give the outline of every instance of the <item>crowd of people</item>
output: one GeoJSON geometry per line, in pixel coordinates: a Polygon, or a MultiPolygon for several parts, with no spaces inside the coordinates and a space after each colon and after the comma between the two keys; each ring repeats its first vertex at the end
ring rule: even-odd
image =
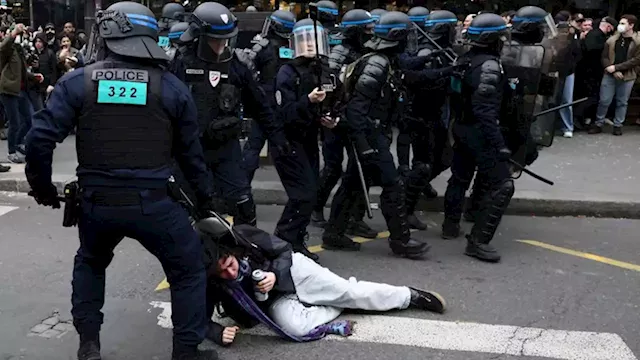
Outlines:
{"type": "MultiPolygon", "coordinates": [[[[72,23],[67,23],[59,30],[52,22],[36,29],[19,24],[6,24],[6,15],[0,30],[0,138],[7,141],[9,162],[17,164],[25,162],[24,138],[31,126],[33,113],[43,108],[47,97],[60,77],[79,66],[83,65],[82,49],[86,41],[86,35],[82,30],[77,31],[72,23]]],[[[0,165],[0,172],[9,171],[9,166],[0,165]]]]}
{"type": "MultiPolygon", "coordinates": [[[[0,91],[6,112],[17,114],[9,123],[10,161],[21,162],[24,151],[31,196],[41,205],[60,208],[60,196],[51,179],[53,148],[76,129],[78,196],[68,191],[64,225],[79,227],[80,246],[74,260],[72,314],[80,339],[78,360],[100,360],[105,271],[124,236],[137,240],[160,260],[172,289],[173,360],[217,359],[215,352],[197,349],[205,337],[223,346],[233,343],[237,329],[212,322],[215,308],[222,304],[223,312],[245,327],[261,322],[283,337],[295,341],[313,341],[328,334],[351,335],[354,323],[336,320],[344,308],[377,311],[412,308],[442,313],[447,309],[444,297],[432,291],[342,278],[319,264],[320,258],[307,247],[309,224],[324,228],[322,248],[335,251],[359,251],[361,246],[346,235],[378,236],[363,220],[370,207],[367,195],[371,186],[382,186],[380,208],[389,231],[388,244],[394,256],[421,260],[431,247],[410,229],[427,230],[415,212],[419,198],[437,196],[429,182],[450,168],[441,238],[454,239],[462,235],[461,220],[475,223],[466,237],[465,256],[496,264],[502,257],[491,243],[515,190],[514,173],[533,163],[545,142],[537,138],[534,110],[554,116],[552,106],[572,103],[579,64],[592,61],[587,50],[601,45],[600,91],[588,93],[599,104],[591,132],[597,132],[615,92],[618,112],[626,111],[627,84],[635,80],[635,17],[603,18],[598,28],[581,33],[586,20],[562,11],[553,18],[543,9],[531,5],[502,15],[485,13],[467,17],[459,28],[457,16],[449,11],[413,7],[406,12],[354,9],[342,15],[333,0],[309,4],[309,18],[298,20],[294,14],[280,9],[269,15],[250,49],[234,49],[239,24],[235,15],[221,3],[205,1],[188,14],[179,3],[167,3],[159,20],[141,3],[122,1],[97,14],[96,48],[82,55],[80,39],[70,25],[56,43],[54,29],[45,26],[44,37],[33,36],[20,23],[12,27],[0,48],[3,64],[0,91]],[[257,155],[267,139],[274,164],[289,199],[272,235],[257,228],[256,206],[251,189],[257,155]],[[55,47],[43,58],[57,61],[47,83],[40,62],[27,62],[24,40],[34,38],[39,50],[55,47]],[[249,140],[242,150],[239,139],[245,115],[253,120],[249,140]],[[30,86],[38,86],[36,100],[48,100],[44,109],[34,114],[30,86]],[[543,67],[543,56],[530,49],[546,48],[554,70],[543,67]],[[394,127],[398,128],[398,165],[391,154],[394,127]],[[324,218],[324,206],[337,185],[328,219],[324,218]],[[323,145],[324,168],[320,172],[318,139],[323,145]],[[217,213],[233,214],[233,228],[217,213]],[[466,193],[472,186],[472,196],[465,207],[466,193]],[[350,161],[344,170],[345,149],[350,161]]],[[[561,109],[562,131],[570,138],[574,124],[571,105],[561,109]]],[[[614,119],[614,133],[619,135],[622,119],[614,119]]]]}

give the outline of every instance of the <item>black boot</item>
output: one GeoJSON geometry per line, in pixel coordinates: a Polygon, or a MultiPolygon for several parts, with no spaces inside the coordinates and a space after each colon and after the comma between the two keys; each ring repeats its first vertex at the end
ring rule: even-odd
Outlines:
{"type": "Polygon", "coordinates": [[[430,311],[442,314],[446,309],[446,302],[443,297],[439,294],[435,292],[427,291],[418,289],[411,287],[410,289],[411,293],[410,308],[415,308],[417,309],[430,311]]]}
{"type": "Polygon", "coordinates": [[[217,353],[214,349],[208,350],[200,350],[194,349],[196,350],[184,351],[173,351],[172,360],[216,360],[219,358],[217,353]]]}
{"type": "Polygon", "coordinates": [[[79,349],[77,353],[78,360],[101,360],[100,349],[100,343],[99,339],[86,340],[81,338],[79,349]]]}
{"type": "Polygon", "coordinates": [[[499,262],[501,258],[497,251],[494,247],[489,244],[480,243],[470,235],[466,236],[468,242],[465,250],[465,254],[472,257],[476,258],[482,261],[491,262],[499,262]]]}
{"type": "Polygon", "coordinates": [[[257,224],[256,210],[256,206],[252,196],[244,195],[236,204],[236,216],[234,219],[234,225],[247,224],[255,227],[257,224]]]}
{"type": "Polygon", "coordinates": [[[325,228],[327,222],[325,219],[324,215],[323,210],[315,210],[312,212],[311,219],[311,225],[315,227],[321,228],[325,228]]]}
{"type": "Polygon", "coordinates": [[[292,247],[294,252],[298,252],[314,261],[314,262],[318,262],[319,258],[319,256],[309,251],[306,244],[308,240],[309,234],[305,232],[299,235],[296,243],[292,244],[292,247]]]}
{"type": "Polygon", "coordinates": [[[424,190],[429,183],[431,169],[429,165],[421,162],[416,162],[412,170],[410,171],[406,181],[406,195],[405,200],[407,219],[408,224],[412,228],[420,230],[427,230],[427,225],[422,222],[415,216],[414,212],[420,197],[420,193],[424,190]]]}
{"type": "Polygon", "coordinates": [[[455,222],[445,219],[442,226],[442,230],[441,237],[446,240],[458,238],[460,235],[460,224],[456,222],[455,222]]]}
{"type": "Polygon", "coordinates": [[[410,239],[406,241],[396,240],[389,239],[389,244],[391,249],[394,254],[399,256],[404,257],[411,259],[417,259],[421,258],[429,251],[430,247],[427,243],[424,243],[414,239],[410,239]]]}
{"type": "Polygon", "coordinates": [[[414,213],[407,215],[407,221],[410,226],[412,229],[423,230],[427,230],[428,226],[417,218],[417,217],[414,213]]]}
{"type": "Polygon", "coordinates": [[[363,238],[373,239],[377,238],[378,232],[373,229],[367,224],[362,220],[357,221],[352,218],[347,229],[347,233],[354,236],[365,237],[363,238]]]}
{"type": "Polygon", "coordinates": [[[332,227],[328,226],[323,235],[323,242],[322,247],[327,250],[350,251],[359,251],[361,247],[360,243],[355,242],[348,237],[343,234],[341,234],[332,227]]]}
{"type": "Polygon", "coordinates": [[[428,184],[423,191],[424,196],[428,199],[434,199],[438,197],[438,192],[435,190],[431,184],[428,184]]]}

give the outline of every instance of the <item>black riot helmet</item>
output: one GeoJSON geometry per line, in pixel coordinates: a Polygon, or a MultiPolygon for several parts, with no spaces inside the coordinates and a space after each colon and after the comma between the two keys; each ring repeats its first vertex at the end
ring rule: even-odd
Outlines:
{"type": "Polygon", "coordinates": [[[182,20],[181,17],[185,13],[185,9],[182,5],[178,3],[172,2],[173,3],[168,3],[163,7],[159,24],[160,31],[167,30],[173,25],[177,22],[182,20]]]}
{"type": "Polygon", "coordinates": [[[324,27],[329,28],[334,27],[338,19],[339,13],[338,7],[335,2],[328,0],[321,0],[316,3],[318,10],[318,20],[324,27]]]}
{"type": "Polygon", "coordinates": [[[190,16],[189,24],[189,28],[181,35],[180,40],[184,42],[188,42],[198,39],[198,57],[205,61],[212,62],[222,62],[230,60],[232,55],[232,51],[238,32],[237,24],[238,20],[228,8],[221,4],[216,2],[205,2],[198,6],[190,16]]]}
{"type": "Polygon", "coordinates": [[[433,40],[443,47],[447,47],[451,45],[455,39],[456,33],[457,18],[455,14],[446,10],[436,10],[428,15],[425,25],[427,33],[431,36],[433,40]]]}
{"type": "Polygon", "coordinates": [[[410,20],[408,15],[404,13],[396,11],[393,11],[382,14],[374,29],[374,37],[365,45],[374,50],[381,50],[394,48],[398,52],[403,52],[406,46],[408,36],[414,24],[410,20]]]}
{"type": "Polygon", "coordinates": [[[182,41],[181,42],[180,38],[185,31],[189,28],[189,23],[187,22],[180,22],[175,24],[171,27],[169,31],[168,38],[170,39],[171,43],[178,45],[183,45],[186,43],[182,41]]]}
{"type": "Polygon", "coordinates": [[[108,50],[116,54],[127,57],[162,60],[168,60],[165,51],[158,46],[158,24],[152,11],[140,3],[125,1],[113,4],[103,11],[98,12],[96,19],[100,38],[103,39],[108,50]]]}
{"type": "Polygon", "coordinates": [[[425,29],[425,23],[428,16],[430,12],[427,8],[421,6],[417,6],[412,8],[407,12],[407,14],[412,22],[419,26],[420,28],[425,29]]]}
{"type": "Polygon", "coordinates": [[[276,10],[266,19],[264,23],[263,28],[261,35],[264,38],[269,38],[273,36],[276,36],[284,40],[288,40],[290,36],[296,21],[296,16],[292,12],[283,10],[276,10]]]}
{"type": "Polygon", "coordinates": [[[389,11],[379,8],[376,9],[374,9],[370,12],[372,17],[373,17],[376,22],[379,21],[381,15],[389,11]]]}
{"type": "Polygon", "coordinates": [[[527,43],[537,43],[541,42],[545,34],[545,29],[549,29],[555,32],[555,24],[550,14],[546,11],[536,6],[525,6],[518,10],[512,20],[512,34],[514,39],[527,43]]]}
{"type": "Polygon", "coordinates": [[[508,29],[503,18],[497,14],[489,13],[482,13],[474,18],[467,30],[466,36],[471,42],[472,46],[485,47],[494,47],[499,50],[506,39],[508,33],[508,29]]]}
{"type": "Polygon", "coordinates": [[[362,9],[352,9],[343,15],[341,23],[339,24],[342,34],[342,39],[353,45],[357,45],[361,46],[373,36],[375,24],[376,21],[369,12],[362,9]]]}

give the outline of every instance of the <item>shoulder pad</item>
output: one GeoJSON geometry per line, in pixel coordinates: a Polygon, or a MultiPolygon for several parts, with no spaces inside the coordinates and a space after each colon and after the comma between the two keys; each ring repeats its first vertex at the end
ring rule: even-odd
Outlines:
{"type": "Polygon", "coordinates": [[[390,69],[390,64],[388,58],[377,54],[366,57],[359,67],[361,70],[355,85],[355,90],[371,99],[376,99],[380,97],[380,92],[384,85],[389,81],[390,69]]]}
{"type": "Polygon", "coordinates": [[[348,49],[342,45],[338,45],[333,47],[330,53],[329,58],[329,65],[330,69],[334,70],[338,70],[342,68],[346,61],[349,53],[348,49]]]}
{"type": "Polygon", "coordinates": [[[498,92],[498,88],[499,88],[502,77],[502,68],[501,64],[497,61],[492,59],[493,60],[488,60],[483,63],[480,68],[480,77],[478,87],[478,93],[485,96],[489,96],[498,92]]]}
{"type": "Polygon", "coordinates": [[[433,52],[432,49],[428,48],[423,48],[418,51],[417,56],[427,56],[431,54],[433,52]]]}
{"type": "Polygon", "coordinates": [[[249,52],[244,49],[235,49],[234,52],[236,57],[239,61],[241,63],[247,67],[251,73],[254,80],[258,80],[258,74],[254,63],[250,57],[249,52]]]}
{"type": "Polygon", "coordinates": [[[261,39],[255,43],[251,49],[251,51],[257,54],[258,53],[263,50],[263,49],[269,45],[269,40],[264,38],[261,39]]]}

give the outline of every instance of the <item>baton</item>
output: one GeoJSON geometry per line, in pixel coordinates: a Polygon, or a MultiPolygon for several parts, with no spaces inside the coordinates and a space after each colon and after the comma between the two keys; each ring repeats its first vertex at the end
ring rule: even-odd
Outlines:
{"type": "Polygon", "coordinates": [[[322,67],[320,58],[319,53],[319,47],[317,30],[317,26],[319,14],[318,4],[314,3],[309,3],[309,15],[313,22],[313,26],[315,49],[315,56],[317,76],[317,85],[322,91],[322,67]]]}
{"type": "Polygon", "coordinates": [[[517,168],[518,170],[523,172],[531,176],[540,181],[552,186],[554,185],[554,182],[543,177],[537,174],[526,168],[514,160],[509,158],[509,162],[517,168]]]}
{"type": "Polygon", "coordinates": [[[444,51],[445,56],[453,63],[457,60],[457,55],[456,58],[452,57],[450,53],[449,54],[448,49],[445,49],[441,46],[431,37],[417,24],[415,22],[414,24],[418,31],[420,31],[422,35],[426,37],[438,50],[443,51],[444,51]]]}
{"type": "Polygon", "coordinates": [[[351,143],[354,156],[354,160],[355,160],[361,184],[366,205],[366,209],[367,215],[369,219],[373,219],[373,214],[371,210],[371,205],[364,174],[360,160],[354,144],[353,142],[351,143]]]}
{"type": "Polygon", "coordinates": [[[537,117],[553,112],[560,110],[564,108],[572,106],[583,102],[588,100],[588,97],[584,97],[584,98],[565,104],[554,107],[540,112],[533,115],[533,118],[537,117]]]}

